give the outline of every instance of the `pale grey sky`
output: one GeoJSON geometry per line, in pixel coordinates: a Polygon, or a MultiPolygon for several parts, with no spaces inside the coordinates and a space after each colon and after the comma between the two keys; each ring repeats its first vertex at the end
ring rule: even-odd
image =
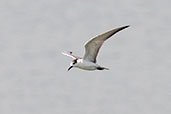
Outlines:
{"type": "Polygon", "coordinates": [[[0,3],[0,114],[170,114],[171,112],[171,39],[171,13],[170,0],[88,0],[84,1],[78,0],[1,0],[0,3]],[[109,67],[110,71],[97,71],[91,72],[78,69],[72,69],[69,73],[67,70],[71,59],[62,55],[61,51],[71,51],[75,54],[82,56],[84,52],[83,44],[90,38],[109,30],[121,26],[128,25],[128,23],[131,27],[117,34],[104,44],[97,59],[98,64],[109,67]]]}

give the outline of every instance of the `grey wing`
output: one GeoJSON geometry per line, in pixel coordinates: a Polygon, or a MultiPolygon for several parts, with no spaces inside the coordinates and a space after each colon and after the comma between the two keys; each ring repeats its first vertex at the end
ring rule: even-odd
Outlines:
{"type": "Polygon", "coordinates": [[[85,54],[83,58],[83,59],[96,63],[96,58],[98,54],[100,48],[104,42],[106,40],[116,33],[128,27],[129,27],[129,25],[127,26],[120,27],[104,33],[95,37],[88,41],[85,45],[85,54]]]}
{"type": "Polygon", "coordinates": [[[76,56],[71,53],[73,52],[67,51],[66,52],[62,52],[62,54],[70,57],[74,59],[78,59],[82,57],[80,57],[76,56]]]}

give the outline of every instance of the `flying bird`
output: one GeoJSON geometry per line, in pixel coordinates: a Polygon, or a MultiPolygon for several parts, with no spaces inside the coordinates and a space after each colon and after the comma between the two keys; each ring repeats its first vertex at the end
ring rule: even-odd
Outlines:
{"type": "Polygon", "coordinates": [[[70,57],[73,58],[72,62],[70,64],[70,68],[69,66],[68,71],[72,68],[74,67],[79,68],[85,70],[109,70],[108,68],[104,67],[101,66],[96,63],[96,58],[98,54],[99,50],[104,42],[104,41],[108,39],[113,35],[118,32],[130,26],[128,24],[127,26],[119,27],[104,33],[93,38],[87,41],[84,46],[85,48],[85,53],[83,57],[76,56],[71,52],[62,52],[62,54],[70,57]]]}

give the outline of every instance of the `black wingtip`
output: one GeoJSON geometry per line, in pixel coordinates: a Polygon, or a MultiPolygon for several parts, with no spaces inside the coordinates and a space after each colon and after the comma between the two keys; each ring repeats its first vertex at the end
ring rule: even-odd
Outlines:
{"type": "Polygon", "coordinates": [[[124,29],[129,27],[131,25],[128,25],[124,26],[117,28],[112,31],[114,31],[112,35],[111,33],[111,36],[120,31],[124,29]]]}
{"type": "Polygon", "coordinates": [[[129,25],[127,25],[122,28],[127,28],[131,26],[129,25]]]}

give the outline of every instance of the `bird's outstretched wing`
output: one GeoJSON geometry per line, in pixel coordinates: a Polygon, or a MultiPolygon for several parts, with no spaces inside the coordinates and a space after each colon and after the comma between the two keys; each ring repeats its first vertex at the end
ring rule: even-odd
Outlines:
{"type": "Polygon", "coordinates": [[[62,54],[70,57],[74,59],[78,59],[82,57],[80,57],[76,56],[71,53],[73,52],[67,51],[63,52],[62,53],[62,54]]]}
{"type": "Polygon", "coordinates": [[[109,31],[95,37],[91,39],[85,43],[85,54],[83,58],[83,59],[96,63],[96,58],[100,48],[104,42],[106,40],[116,33],[130,26],[128,25],[126,26],[120,27],[109,31]]]}

